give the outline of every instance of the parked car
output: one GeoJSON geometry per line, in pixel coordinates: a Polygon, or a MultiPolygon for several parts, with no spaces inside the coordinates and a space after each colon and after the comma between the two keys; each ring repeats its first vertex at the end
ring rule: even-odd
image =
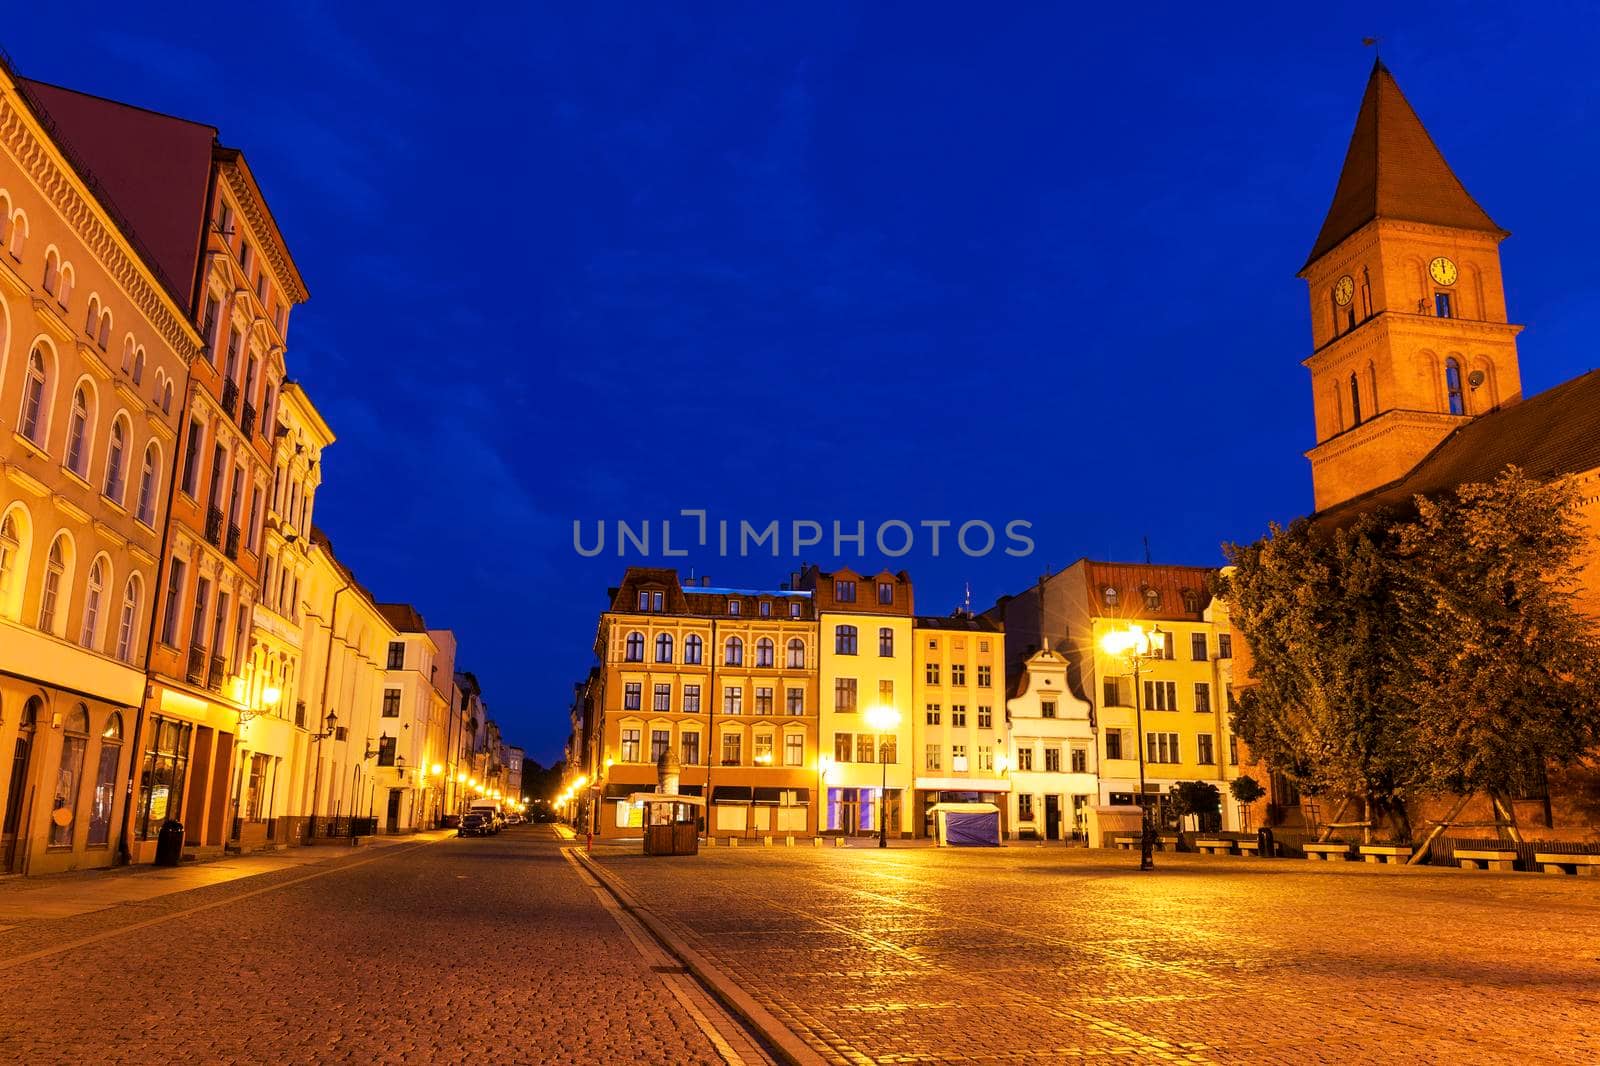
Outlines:
{"type": "Polygon", "coordinates": [[[486,813],[474,812],[462,816],[457,836],[483,836],[492,835],[494,831],[492,819],[486,813]]]}

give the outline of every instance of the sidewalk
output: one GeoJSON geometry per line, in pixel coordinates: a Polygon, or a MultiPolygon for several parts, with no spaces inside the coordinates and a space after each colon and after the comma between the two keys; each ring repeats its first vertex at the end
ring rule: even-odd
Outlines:
{"type": "Polygon", "coordinates": [[[158,867],[145,864],[25,878],[11,877],[0,879],[0,930],[22,920],[68,917],[184,891],[356,855],[366,855],[377,849],[403,844],[438,840],[455,835],[455,830],[437,830],[413,834],[367,837],[359,848],[337,845],[304,846],[242,856],[227,856],[211,861],[185,863],[178,867],[158,867]]]}

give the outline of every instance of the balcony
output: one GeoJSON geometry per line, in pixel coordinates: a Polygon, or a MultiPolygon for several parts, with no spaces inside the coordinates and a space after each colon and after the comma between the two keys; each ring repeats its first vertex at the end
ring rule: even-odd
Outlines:
{"type": "Polygon", "coordinates": [[[224,515],[221,509],[215,506],[208,508],[205,529],[205,539],[214,546],[220,546],[222,542],[222,535],[224,515]]]}
{"type": "Polygon", "coordinates": [[[240,395],[240,391],[237,384],[232,379],[228,379],[223,382],[222,401],[223,409],[230,418],[237,417],[240,395]]]}
{"type": "Polygon", "coordinates": [[[204,685],[207,660],[207,651],[203,646],[191,645],[188,655],[186,678],[189,683],[197,685],[204,685]]]}
{"type": "Polygon", "coordinates": [[[240,526],[230,524],[228,528],[225,549],[225,553],[230,560],[237,560],[239,555],[241,534],[240,526]]]}
{"type": "Polygon", "coordinates": [[[226,671],[226,661],[223,655],[212,655],[210,659],[210,669],[206,687],[217,694],[221,692],[226,671]]]}
{"type": "Polygon", "coordinates": [[[247,439],[254,434],[257,414],[253,404],[246,400],[242,405],[240,420],[241,431],[247,439]]]}

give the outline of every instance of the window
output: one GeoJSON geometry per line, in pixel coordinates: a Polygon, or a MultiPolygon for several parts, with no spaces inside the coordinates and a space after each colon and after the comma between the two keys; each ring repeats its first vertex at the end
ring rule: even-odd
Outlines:
{"type": "Polygon", "coordinates": [[[148,840],[167,818],[179,816],[179,804],[184,792],[192,728],[190,724],[153,716],[149,725],[143,763],[140,774],[138,799],[134,822],[134,831],[137,839],[148,840]]]}
{"type": "Polygon", "coordinates": [[[620,762],[639,762],[641,753],[641,732],[639,728],[623,728],[620,734],[620,762]]]}
{"type": "Polygon", "coordinates": [[[753,751],[753,761],[759,765],[769,765],[773,759],[774,737],[772,733],[757,733],[754,738],[753,751]]]}
{"type": "MultiPolygon", "coordinates": [[[[88,732],[88,715],[86,706],[80,703],[67,715],[63,728],[63,741],[55,782],[55,789],[52,810],[66,810],[69,815],[75,815],[81,782],[88,732]]],[[[72,817],[63,825],[51,819],[48,844],[53,847],[70,846],[73,842],[76,817],[72,817]]]]}
{"type": "Polygon", "coordinates": [[[650,596],[649,591],[640,589],[637,594],[637,609],[641,612],[649,612],[650,596]]]}
{"type": "Polygon", "coordinates": [[[757,686],[755,690],[755,715],[773,715],[774,707],[773,689],[771,687],[757,686]]]}
{"type": "Polygon", "coordinates": [[[889,627],[879,627],[879,657],[894,657],[894,630],[889,627]]]}
{"type": "Polygon", "coordinates": [[[1160,610],[1162,603],[1162,597],[1160,591],[1156,589],[1147,587],[1143,591],[1144,604],[1147,610],[1160,610]]]}
{"type": "Polygon", "coordinates": [[[684,684],[683,689],[683,712],[688,713],[699,713],[701,709],[701,690],[699,684],[684,684]]]}
{"type": "Polygon", "coordinates": [[[132,383],[137,386],[142,384],[142,379],[146,362],[145,350],[141,347],[137,349],[135,356],[131,373],[132,383]]]}
{"type": "Polygon", "coordinates": [[[655,639],[655,660],[659,663],[671,663],[673,659],[673,639],[671,635],[666,633],[659,633],[655,639]]]}
{"type": "Polygon", "coordinates": [[[1046,772],[1060,772],[1061,766],[1061,752],[1059,746],[1054,744],[1047,744],[1044,748],[1044,768],[1046,772]]]}
{"type": "Polygon", "coordinates": [[[853,678],[836,678],[835,683],[835,711],[849,713],[857,710],[857,680],[853,678]]]}
{"type": "Polygon", "coordinates": [[[152,442],[145,451],[141,468],[139,486],[135,511],[136,518],[145,525],[154,528],[154,509],[156,501],[156,485],[159,474],[159,459],[156,447],[152,442]]]}
{"type": "Polygon", "coordinates": [[[977,668],[977,685],[981,688],[988,688],[992,687],[992,668],[987,665],[979,665],[977,668]]]}
{"type": "Polygon", "coordinates": [[[784,765],[792,767],[804,766],[805,759],[804,735],[792,732],[785,735],[784,742],[784,765]]]}
{"type": "Polygon", "coordinates": [[[139,576],[135,574],[129,577],[126,583],[120,613],[115,654],[118,659],[132,664],[134,654],[137,620],[139,615],[142,586],[139,576]]]}
{"type": "Polygon", "coordinates": [[[772,668],[775,664],[775,644],[770,638],[762,637],[756,641],[756,660],[755,664],[757,668],[772,668]]]}
{"type": "Polygon", "coordinates": [[[1198,763],[1202,765],[1215,765],[1214,734],[1204,733],[1198,736],[1198,763]]]}
{"type": "Polygon", "coordinates": [[[1051,698],[1047,699],[1041,697],[1040,706],[1040,713],[1042,718],[1057,718],[1057,703],[1055,699],[1051,698]]]}
{"type": "Polygon", "coordinates": [[[877,602],[881,605],[892,605],[894,602],[894,585],[890,582],[879,582],[877,585],[877,602]]]}
{"type": "Polygon", "coordinates": [[[1132,686],[1132,678],[1113,676],[1104,677],[1103,684],[1103,706],[1109,707],[1122,706],[1131,706],[1132,686]]]}
{"type": "Polygon", "coordinates": [[[1189,614],[1196,614],[1200,612],[1200,599],[1199,594],[1192,589],[1185,589],[1182,593],[1184,611],[1189,614]]]}
{"type": "Polygon", "coordinates": [[[988,705],[979,705],[977,712],[977,727],[986,729],[993,728],[993,720],[992,707],[988,705]]]}
{"type": "Polygon", "coordinates": [[[640,710],[642,702],[642,684],[638,682],[629,682],[624,684],[624,693],[623,710],[640,710]]]}
{"type": "Polygon", "coordinates": [[[57,536],[49,549],[42,588],[38,629],[55,634],[58,620],[64,621],[65,612],[61,600],[61,589],[66,577],[67,555],[65,536],[57,536]]]}
{"type": "Polygon", "coordinates": [[[405,662],[405,645],[403,641],[393,641],[388,644],[387,663],[387,670],[399,670],[404,668],[405,662]]]}
{"type": "Polygon", "coordinates": [[[797,600],[789,603],[789,615],[791,618],[798,619],[802,617],[802,603],[797,600]]]}
{"type": "Polygon", "coordinates": [[[1203,662],[1208,660],[1208,642],[1206,634],[1202,632],[1191,633],[1191,657],[1194,662],[1203,662]]]}
{"type": "Polygon", "coordinates": [[[378,754],[377,765],[381,767],[391,767],[395,765],[397,752],[397,737],[380,736],[378,754]]]}
{"type": "Polygon", "coordinates": [[[1179,743],[1179,734],[1172,732],[1152,732],[1147,735],[1147,762],[1154,764],[1171,764],[1180,762],[1179,743]]]}
{"type": "Polygon", "coordinates": [[[1122,729],[1106,729],[1105,736],[1106,759],[1111,760],[1119,760],[1123,758],[1122,729]]]}
{"type": "Polygon", "coordinates": [[[856,581],[847,579],[834,579],[834,594],[836,602],[843,603],[852,603],[856,601],[856,581]]]}
{"type": "Polygon", "coordinates": [[[44,444],[43,399],[46,382],[45,359],[42,347],[36,345],[30,354],[24,384],[22,405],[17,426],[23,436],[41,448],[44,444]]]}
{"type": "Polygon", "coordinates": [[[763,599],[758,603],[758,615],[763,618],[767,618],[771,616],[771,602],[763,599]]]}
{"type": "Polygon", "coordinates": [[[940,685],[940,664],[935,662],[926,663],[925,670],[925,683],[929,685],[940,685]]]}
{"type": "Polygon", "coordinates": [[[742,764],[742,735],[737,733],[724,733],[721,739],[721,764],[725,766],[737,766],[742,764]]]}
{"type": "Polygon", "coordinates": [[[925,751],[925,769],[933,771],[942,770],[942,746],[938,744],[927,744],[925,751]]]}
{"type": "Polygon", "coordinates": [[[734,666],[742,665],[743,657],[743,642],[739,637],[729,636],[725,643],[725,665],[734,666]]]}
{"type": "Polygon", "coordinates": [[[1195,711],[1201,713],[1207,713],[1211,712],[1210,686],[1208,682],[1195,682],[1195,711]]]}
{"type": "Polygon", "coordinates": [[[99,760],[90,810],[86,842],[91,847],[107,845],[118,783],[118,771],[123,734],[122,720],[119,712],[112,711],[101,734],[99,760]]]}
{"type": "Polygon", "coordinates": [[[123,499],[126,474],[126,460],[127,432],[125,421],[119,417],[112,422],[107,461],[103,495],[111,501],[120,505],[123,499]]]}
{"type": "Polygon", "coordinates": [[[644,658],[644,635],[636,630],[628,633],[625,639],[625,647],[624,662],[642,662],[644,658]]]}
{"type": "Polygon", "coordinates": [[[933,725],[941,724],[942,715],[941,704],[937,703],[927,703],[925,709],[926,724],[933,725]]]}
{"type": "Polygon", "coordinates": [[[1450,293],[1439,292],[1435,296],[1435,305],[1436,317],[1445,318],[1453,318],[1453,313],[1450,293]]]}
{"type": "Polygon", "coordinates": [[[994,768],[994,753],[992,745],[979,745],[977,750],[978,772],[992,772],[994,768]]]}
{"type": "Polygon", "coordinates": [[[894,683],[892,679],[880,679],[879,686],[878,700],[880,704],[887,706],[893,705],[894,701],[894,683]]]}
{"type": "Polygon", "coordinates": [[[953,663],[950,672],[950,684],[957,686],[961,686],[965,685],[965,673],[966,669],[965,664],[959,663],[953,663]]]}
{"type": "Polygon", "coordinates": [[[1087,773],[1087,751],[1085,747],[1078,745],[1073,745],[1070,751],[1070,770],[1074,773],[1087,773]]]}
{"type": "Polygon", "coordinates": [[[858,734],[856,738],[856,762],[871,763],[876,761],[874,749],[874,737],[869,734],[858,734]]]}
{"type": "Polygon", "coordinates": [[[650,762],[658,764],[661,758],[670,750],[671,734],[670,729],[652,729],[651,736],[650,762]]]}
{"type": "Polygon", "coordinates": [[[42,284],[43,289],[49,294],[54,295],[58,292],[60,285],[60,272],[59,257],[54,249],[49,249],[46,254],[42,284]]]}
{"type": "Polygon", "coordinates": [[[681,737],[681,763],[686,766],[698,765],[700,761],[700,734],[696,732],[684,732],[681,737]]]}
{"type": "Polygon", "coordinates": [[[730,616],[739,616],[742,612],[742,602],[734,598],[730,598],[727,604],[727,614],[730,616]]]}
{"type": "Polygon", "coordinates": [[[656,683],[653,687],[653,710],[659,712],[670,712],[671,687],[669,683],[656,683]]]}
{"type": "Polygon", "coordinates": [[[1353,424],[1359,425],[1362,420],[1359,385],[1357,375],[1352,373],[1348,380],[1353,424]]]}
{"type": "Polygon", "coordinates": [[[186,440],[181,489],[192,498],[197,498],[199,470],[199,459],[202,437],[202,426],[198,420],[191,419],[186,440]]]}
{"type": "Polygon", "coordinates": [[[787,646],[786,666],[790,669],[804,669],[806,657],[804,641],[797,637],[789,640],[787,646]]]}
{"type": "Polygon", "coordinates": [[[1218,635],[1218,657],[1224,659],[1231,659],[1232,655],[1231,634],[1225,633],[1218,635]]]}
{"type": "Polygon", "coordinates": [[[1145,710],[1173,711],[1177,710],[1175,681],[1144,681],[1144,688],[1145,710]]]}
{"type": "Polygon", "coordinates": [[[168,585],[163,606],[163,621],[160,641],[169,647],[176,647],[179,607],[179,603],[185,575],[185,562],[175,557],[171,561],[168,585]]]}
{"type": "Polygon", "coordinates": [[[88,427],[89,409],[86,391],[81,386],[74,391],[67,434],[66,467],[74,473],[82,477],[87,473],[88,459],[88,427]]]}
{"type": "Polygon", "coordinates": [[[834,762],[845,763],[851,762],[852,748],[852,733],[835,733],[834,738],[835,742],[834,757],[834,762]]]}
{"type": "Polygon", "coordinates": [[[835,653],[842,655],[855,655],[857,651],[857,628],[852,625],[837,625],[835,633],[835,653]]]}
{"type": "Polygon", "coordinates": [[[1019,821],[1033,821],[1035,817],[1034,812],[1034,796],[1030,794],[1019,794],[1017,798],[1018,802],[1018,815],[1019,821]]]}
{"type": "Polygon", "coordinates": [[[1119,602],[1119,595],[1118,590],[1114,587],[1108,586],[1103,589],[1102,596],[1104,606],[1108,608],[1114,608],[1118,606],[1119,602]]]}
{"type": "Polygon", "coordinates": [[[1447,360],[1445,372],[1449,414],[1460,415],[1464,413],[1464,394],[1462,384],[1462,377],[1459,362],[1453,357],[1447,360]]]}
{"type": "Polygon", "coordinates": [[[1237,765],[1239,761],[1238,744],[1236,735],[1228,734],[1228,761],[1230,765],[1237,765]]]}
{"type": "Polygon", "coordinates": [[[80,641],[80,646],[93,650],[97,647],[100,614],[105,582],[105,568],[101,559],[96,558],[91,565],[88,576],[84,603],[80,641]]]}
{"type": "Polygon", "coordinates": [[[743,708],[743,687],[735,685],[725,686],[724,693],[724,704],[723,713],[727,715],[741,715],[743,708]]]}
{"type": "Polygon", "coordinates": [[[683,662],[688,665],[699,665],[702,661],[703,640],[698,634],[690,634],[685,641],[683,662]]]}
{"type": "Polygon", "coordinates": [[[1031,742],[1024,745],[1019,745],[1015,753],[1017,761],[1016,769],[1025,772],[1034,770],[1034,750],[1031,742]]]}
{"type": "Polygon", "coordinates": [[[802,716],[805,712],[803,688],[789,686],[786,690],[786,711],[789,715],[802,716]]]}
{"type": "Polygon", "coordinates": [[[964,773],[968,771],[968,758],[966,752],[966,746],[962,744],[953,744],[951,750],[951,768],[952,772],[964,773]]]}
{"type": "Polygon", "coordinates": [[[398,718],[400,714],[402,692],[401,688],[385,688],[383,695],[381,717],[398,718]]]}

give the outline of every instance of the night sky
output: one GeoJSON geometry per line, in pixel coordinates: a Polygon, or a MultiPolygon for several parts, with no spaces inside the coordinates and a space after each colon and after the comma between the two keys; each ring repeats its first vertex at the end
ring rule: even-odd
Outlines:
{"type": "MultiPolygon", "coordinates": [[[[1382,33],[1384,60],[1467,187],[1512,237],[1502,250],[1529,394],[1595,367],[1600,305],[1596,279],[1600,27],[1590,6],[1442,4],[1403,12],[1360,4],[1276,5],[1242,13],[1211,5],[1053,5],[1051,9],[807,4],[785,17],[747,5],[691,20],[675,5],[543,5],[539,12],[400,2],[376,5],[276,5],[10,5],[0,40],[22,74],[211,123],[250,159],[313,295],[291,320],[289,363],[336,430],[316,513],[342,559],[379,598],[412,601],[433,626],[453,627],[505,733],[547,763],[559,755],[573,683],[586,672],[605,591],[638,556],[578,557],[572,522],[663,520],[695,506],[732,521],[1031,520],[1032,557],[929,555],[925,539],[904,559],[924,614],[957,607],[968,581],[977,608],[1081,556],[1155,561],[1217,564],[1222,540],[1246,540],[1310,507],[1307,297],[1296,277],[1327,207],[1374,54],[1359,39],[1382,33]]],[[[672,559],[723,584],[775,585],[799,564],[783,557],[672,559]]],[[[878,568],[849,554],[810,548],[808,561],[878,568]]]]}

